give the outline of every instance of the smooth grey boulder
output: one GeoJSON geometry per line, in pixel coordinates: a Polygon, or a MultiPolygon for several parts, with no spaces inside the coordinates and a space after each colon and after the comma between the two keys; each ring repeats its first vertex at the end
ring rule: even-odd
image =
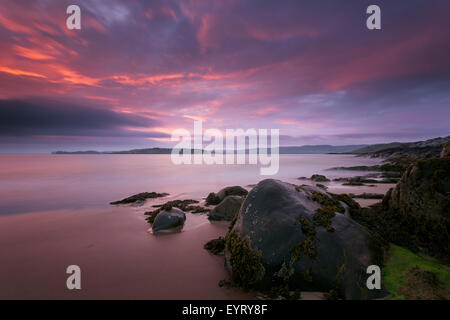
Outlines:
{"type": "Polygon", "coordinates": [[[164,210],[157,214],[156,218],[155,218],[152,226],[152,230],[154,233],[157,232],[166,231],[177,228],[182,228],[186,219],[185,213],[181,210],[177,208],[173,208],[169,210],[164,210]]]}
{"type": "Polygon", "coordinates": [[[239,211],[243,201],[243,198],[239,196],[226,196],[210,213],[208,219],[215,221],[232,221],[233,219],[239,211]]]}
{"type": "Polygon", "coordinates": [[[366,284],[368,276],[366,272],[368,266],[375,265],[382,267],[384,252],[386,244],[348,216],[348,206],[336,196],[326,193],[323,189],[307,186],[296,186],[273,179],[260,181],[250,192],[242,205],[234,224],[226,237],[226,247],[225,251],[226,265],[231,272],[232,280],[244,286],[249,285],[269,289],[276,284],[288,285],[292,289],[312,291],[323,291],[336,290],[343,299],[372,299],[387,296],[386,290],[368,290],[366,284]]]}

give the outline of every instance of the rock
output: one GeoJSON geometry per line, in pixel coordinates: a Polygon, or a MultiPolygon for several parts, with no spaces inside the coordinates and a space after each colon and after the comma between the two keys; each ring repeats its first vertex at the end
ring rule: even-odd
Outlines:
{"type": "Polygon", "coordinates": [[[247,190],[239,186],[232,186],[221,189],[217,194],[214,193],[210,193],[206,199],[206,204],[209,205],[216,205],[220,203],[225,197],[230,196],[245,196],[249,193],[248,192],[247,190]]]}
{"type": "Polygon", "coordinates": [[[366,183],[381,183],[381,181],[380,180],[372,179],[367,178],[367,176],[355,176],[357,177],[343,178],[337,178],[332,181],[341,182],[346,182],[342,185],[359,186],[363,185],[366,183]]]}
{"type": "Polygon", "coordinates": [[[348,299],[380,298],[386,295],[385,290],[368,290],[365,283],[368,276],[365,271],[370,264],[382,265],[386,244],[348,216],[349,206],[341,198],[353,202],[348,196],[332,195],[317,187],[303,186],[295,186],[276,180],[268,179],[260,182],[247,196],[231,229],[226,237],[225,255],[227,268],[231,271],[232,281],[238,286],[269,289],[275,286],[287,287],[287,292],[298,289],[326,292],[335,289],[341,297],[348,299]]]}
{"type": "Polygon", "coordinates": [[[423,251],[438,258],[450,261],[450,250],[449,246],[450,240],[450,157],[436,158],[419,161],[408,168],[395,188],[391,189],[384,198],[382,208],[388,226],[390,237],[394,242],[407,247],[415,251],[423,251]]]}
{"type": "Polygon", "coordinates": [[[330,181],[326,176],[317,174],[315,174],[311,176],[310,180],[317,182],[326,182],[330,181]]]}
{"type": "Polygon", "coordinates": [[[204,245],[204,249],[208,250],[210,252],[215,255],[222,255],[225,248],[225,239],[222,237],[217,238],[219,239],[214,239],[208,242],[204,245]]]}
{"type": "Polygon", "coordinates": [[[362,199],[383,199],[384,195],[385,194],[369,193],[365,193],[361,194],[357,194],[359,195],[351,194],[349,195],[353,198],[362,199]]]}
{"type": "Polygon", "coordinates": [[[114,205],[123,204],[138,203],[143,204],[147,199],[151,198],[155,198],[164,197],[170,194],[165,193],[147,192],[146,192],[142,193],[140,193],[126,198],[118,201],[112,202],[109,204],[114,205]]]}
{"type": "Polygon", "coordinates": [[[213,192],[210,192],[205,201],[206,205],[216,205],[220,203],[221,199],[213,192]]]}
{"type": "Polygon", "coordinates": [[[435,158],[416,162],[416,163],[408,168],[397,185],[383,202],[391,209],[400,211],[404,213],[421,213],[429,215],[435,215],[444,216],[450,219],[450,158],[435,158]]]}
{"type": "Polygon", "coordinates": [[[388,241],[407,248],[415,252],[421,252],[434,257],[446,263],[450,263],[450,236],[449,232],[450,228],[450,157],[434,158],[417,161],[406,170],[397,185],[386,193],[381,204],[362,210],[361,214],[353,216],[357,221],[379,234],[388,241]]]}
{"type": "Polygon", "coordinates": [[[351,181],[344,183],[341,185],[346,186],[364,186],[365,184],[361,182],[355,181],[351,181]]]}
{"type": "Polygon", "coordinates": [[[177,208],[185,212],[200,213],[211,211],[210,210],[201,206],[192,205],[200,202],[192,199],[188,199],[184,200],[173,200],[160,205],[156,205],[152,206],[159,209],[143,213],[148,216],[146,220],[150,223],[153,223],[158,213],[164,210],[169,210],[173,207],[177,208]]]}
{"type": "Polygon", "coordinates": [[[317,182],[316,187],[318,187],[322,189],[327,190],[328,188],[328,187],[322,184],[318,183],[317,182]]]}
{"type": "Polygon", "coordinates": [[[172,209],[159,212],[154,220],[152,227],[152,230],[154,233],[159,232],[166,231],[177,228],[181,228],[184,224],[186,217],[185,213],[181,210],[176,208],[172,208],[172,209]]]}
{"type": "Polygon", "coordinates": [[[236,214],[238,213],[243,201],[242,197],[238,196],[228,196],[210,212],[208,219],[215,221],[232,221],[236,214]]]}
{"type": "Polygon", "coordinates": [[[222,200],[226,198],[224,197],[231,196],[246,196],[248,193],[249,192],[245,189],[239,186],[230,186],[232,187],[227,187],[222,189],[217,193],[217,197],[222,200]]]}

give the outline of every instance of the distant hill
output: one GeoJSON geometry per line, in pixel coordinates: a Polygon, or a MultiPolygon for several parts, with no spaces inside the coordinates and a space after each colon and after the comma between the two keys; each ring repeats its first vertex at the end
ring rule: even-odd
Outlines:
{"type": "MultiPolygon", "coordinates": [[[[280,154],[354,154],[363,156],[380,157],[386,158],[393,156],[406,156],[416,158],[421,158],[438,157],[445,143],[450,143],[450,136],[431,139],[425,141],[411,142],[404,143],[396,142],[384,144],[364,145],[346,145],[342,146],[322,145],[286,146],[280,147],[280,154]]],[[[76,151],[72,152],[66,151],[56,151],[51,154],[171,154],[172,148],[145,148],[143,149],[136,149],[121,151],[111,151],[103,152],[88,150],[90,151],[76,151]]]]}
{"type": "Polygon", "coordinates": [[[71,152],[65,151],[54,151],[56,152],[52,152],[52,154],[84,154],[106,154],[109,152],[105,152],[91,151],[75,151],[71,152]]]}
{"type": "Polygon", "coordinates": [[[385,158],[393,156],[406,156],[416,158],[423,158],[438,157],[445,143],[450,143],[450,136],[442,138],[442,137],[422,141],[403,143],[396,142],[385,144],[377,144],[363,147],[353,151],[352,153],[365,156],[379,157],[383,157],[385,158]]]}
{"type": "Polygon", "coordinates": [[[368,146],[366,145],[346,145],[342,146],[322,145],[305,145],[303,146],[292,146],[280,147],[280,154],[318,154],[341,153],[350,153],[356,150],[368,146]]]}
{"type": "Polygon", "coordinates": [[[126,151],[111,152],[111,154],[169,154],[173,151],[172,150],[171,148],[146,148],[144,149],[134,149],[126,151]]]}
{"type": "Polygon", "coordinates": [[[145,149],[134,149],[126,151],[107,151],[103,152],[95,151],[57,151],[51,153],[53,154],[170,154],[172,149],[168,148],[147,148],[145,149]]]}
{"type": "MultiPolygon", "coordinates": [[[[306,145],[304,146],[292,146],[280,147],[280,154],[317,154],[340,153],[351,153],[353,151],[367,146],[365,145],[347,145],[343,146],[321,145],[306,145]]],[[[124,151],[112,151],[108,152],[88,151],[76,151],[72,152],[66,151],[56,151],[51,154],[170,154],[173,150],[170,148],[146,148],[144,149],[135,149],[124,151]]]]}

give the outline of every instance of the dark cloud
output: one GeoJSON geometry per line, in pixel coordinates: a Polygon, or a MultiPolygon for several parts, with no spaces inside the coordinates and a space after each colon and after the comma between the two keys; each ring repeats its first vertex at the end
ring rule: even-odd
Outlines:
{"type": "Polygon", "coordinates": [[[23,100],[0,100],[0,136],[37,136],[41,135],[60,136],[121,136],[162,137],[166,135],[159,133],[135,132],[127,128],[134,128],[149,129],[160,123],[157,120],[151,119],[128,113],[121,113],[109,110],[91,106],[74,104],[60,101],[42,100],[35,101],[23,100]]]}

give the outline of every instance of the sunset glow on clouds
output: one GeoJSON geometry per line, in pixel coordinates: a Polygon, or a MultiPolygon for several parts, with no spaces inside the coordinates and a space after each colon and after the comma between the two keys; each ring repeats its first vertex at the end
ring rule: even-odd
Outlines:
{"type": "Polygon", "coordinates": [[[324,144],[355,144],[426,139],[450,134],[450,2],[444,0],[422,1],[377,1],[382,10],[382,30],[369,31],[365,26],[365,10],[372,2],[359,0],[349,1],[322,0],[318,1],[236,1],[149,1],[81,0],[77,2],[82,12],[82,30],[68,30],[65,24],[67,7],[72,2],[51,0],[23,1],[3,0],[0,7],[0,152],[46,152],[59,149],[70,150],[88,149],[113,150],[170,145],[170,132],[177,128],[192,129],[194,119],[204,121],[204,128],[279,128],[283,145],[324,144]]]}

